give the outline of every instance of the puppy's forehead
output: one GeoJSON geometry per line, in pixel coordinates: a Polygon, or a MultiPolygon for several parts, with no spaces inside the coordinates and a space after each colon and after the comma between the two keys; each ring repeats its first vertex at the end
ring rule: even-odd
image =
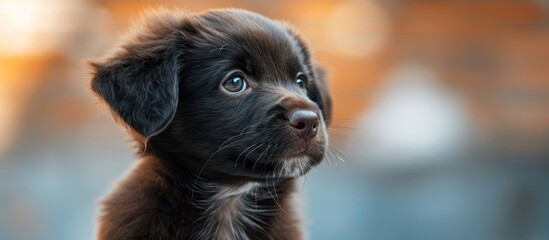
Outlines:
{"type": "Polygon", "coordinates": [[[296,38],[290,28],[279,22],[268,19],[258,14],[242,10],[226,10],[209,12],[201,16],[208,33],[211,37],[205,38],[210,42],[212,50],[218,50],[217,53],[222,53],[236,55],[243,54],[248,57],[246,61],[247,68],[253,68],[270,69],[276,71],[273,67],[279,67],[278,71],[284,71],[289,72],[293,71],[300,65],[306,64],[307,58],[306,51],[296,38]]]}

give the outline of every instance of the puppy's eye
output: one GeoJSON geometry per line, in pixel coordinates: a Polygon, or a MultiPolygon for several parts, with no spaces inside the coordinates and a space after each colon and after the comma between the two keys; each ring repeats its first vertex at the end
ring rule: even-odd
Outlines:
{"type": "Polygon", "coordinates": [[[234,93],[239,93],[244,91],[247,87],[247,83],[242,75],[234,75],[230,77],[222,84],[223,88],[229,92],[234,93]]]}
{"type": "Polygon", "coordinates": [[[304,89],[306,88],[306,81],[305,76],[301,75],[299,75],[296,80],[297,85],[301,88],[304,89]]]}

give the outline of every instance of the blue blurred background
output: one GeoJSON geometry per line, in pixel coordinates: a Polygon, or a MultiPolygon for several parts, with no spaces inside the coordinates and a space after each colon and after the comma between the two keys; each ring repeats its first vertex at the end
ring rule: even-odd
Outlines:
{"type": "Polygon", "coordinates": [[[307,175],[302,184],[309,239],[365,239],[388,240],[452,239],[485,240],[495,239],[540,240],[549,239],[549,0],[482,0],[474,1],[452,0],[309,0],[299,1],[281,0],[165,1],[131,0],[0,0],[0,239],[53,239],[57,240],[94,239],[98,213],[98,201],[136,160],[128,137],[114,122],[107,109],[94,98],[88,88],[89,77],[83,60],[102,56],[114,45],[135,18],[145,9],[159,5],[200,12],[210,8],[239,7],[293,23],[311,45],[317,60],[329,70],[330,90],[334,99],[334,122],[331,131],[331,151],[323,165],[307,175]]]}

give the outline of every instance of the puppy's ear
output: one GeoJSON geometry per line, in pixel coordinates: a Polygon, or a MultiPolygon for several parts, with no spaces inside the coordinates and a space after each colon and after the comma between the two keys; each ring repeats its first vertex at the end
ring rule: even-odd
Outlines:
{"type": "Polygon", "coordinates": [[[135,35],[122,45],[119,50],[105,60],[91,62],[93,78],[91,82],[91,89],[109,105],[115,116],[137,132],[146,137],[151,137],[162,131],[171,121],[175,113],[178,102],[178,90],[180,65],[178,59],[182,45],[178,43],[182,36],[176,30],[182,19],[170,13],[155,13],[141,23],[135,35]]]}
{"type": "Polygon", "coordinates": [[[314,78],[308,86],[308,97],[318,105],[321,110],[324,119],[327,125],[329,125],[331,121],[332,101],[328,89],[325,70],[321,67],[317,65],[314,65],[314,78]]]}

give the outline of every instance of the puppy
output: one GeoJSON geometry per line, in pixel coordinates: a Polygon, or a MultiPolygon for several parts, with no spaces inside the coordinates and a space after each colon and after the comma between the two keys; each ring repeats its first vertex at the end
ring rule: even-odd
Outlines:
{"type": "Polygon", "coordinates": [[[293,29],[287,25],[244,10],[211,10],[198,15],[160,10],[148,15],[119,48],[105,59],[91,62],[93,77],[90,88],[109,106],[118,122],[124,125],[137,143],[139,160],[134,168],[103,201],[98,234],[99,239],[304,239],[292,201],[296,178],[306,173],[323,159],[328,144],[326,128],[330,117],[331,101],[326,88],[322,70],[314,64],[306,45],[293,29]]]}

